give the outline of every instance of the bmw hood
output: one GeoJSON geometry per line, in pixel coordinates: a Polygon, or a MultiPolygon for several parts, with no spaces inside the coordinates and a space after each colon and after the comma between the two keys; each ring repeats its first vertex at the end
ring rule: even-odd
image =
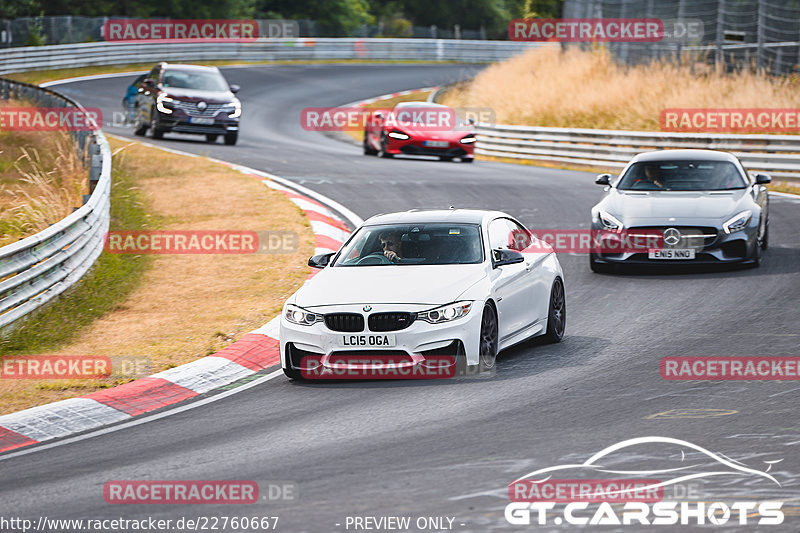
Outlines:
{"type": "Polygon", "coordinates": [[[467,289],[486,276],[485,264],[473,264],[469,265],[400,265],[345,267],[327,267],[308,282],[295,294],[294,304],[306,308],[328,305],[363,304],[418,304],[443,305],[454,301],[467,289]]]}
{"type": "Polygon", "coordinates": [[[705,219],[717,221],[729,217],[742,209],[743,199],[749,197],[747,189],[721,191],[621,191],[612,188],[607,197],[600,207],[619,218],[627,225],[634,221],[651,221],[666,220],[670,218],[681,219],[705,219]]]}

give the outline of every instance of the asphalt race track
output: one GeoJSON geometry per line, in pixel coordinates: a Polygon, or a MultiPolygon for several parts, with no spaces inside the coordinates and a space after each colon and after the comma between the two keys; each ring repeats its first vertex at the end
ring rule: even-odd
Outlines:
{"type": "MultiPolygon", "coordinates": [[[[636,437],[659,436],[687,440],[763,471],[765,461],[784,460],[770,469],[780,486],[762,480],[736,483],[710,479],[701,484],[707,501],[748,498],[784,500],[785,522],[780,526],[728,525],[723,531],[800,531],[800,382],[666,381],[659,376],[659,359],[669,356],[800,356],[800,200],[771,197],[770,246],[760,268],[721,271],[645,272],[604,275],[590,273],[586,255],[560,255],[566,278],[568,319],[566,337],[558,346],[530,342],[500,354],[495,378],[432,382],[416,381],[301,384],[280,376],[216,402],[103,435],[3,460],[0,455],[0,515],[35,518],[171,518],[207,516],[279,516],[278,532],[345,532],[347,516],[455,517],[451,529],[462,532],[560,530],[567,527],[511,526],[503,517],[509,482],[535,469],[582,460],[613,443],[636,437]],[[258,505],[108,505],[102,496],[105,481],[131,479],[294,481],[300,486],[298,500],[258,505]]],[[[602,193],[589,173],[477,161],[473,164],[402,158],[387,160],[362,155],[361,147],[301,129],[299,117],[303,107],[338,105],[385,93],[468,79],[479,67],[447,65],[340,65],[278,66],[223,69],[230,83],[240,84],[244,113],[238,146],[209,145],[199,136],[168,135],[158,145],[219,158],[268,171],[327,195],[365,218],[377,213],[421,207],[473,207],[505,210],[533,228],[589,228],[589,210],[602,193]]],[[[54,87],[87,105],[101,107],[109,122],[133,76],[71,83],[54,87]]],[[[105,126],[106,132],[133,137],[131,128],[105,126]]],[[[619,531],[650,530],[621,525],[619,531]]],[[[692,528],[676,526],[660,530],[685,531],[692,528]]],[[[631,457],[644,464],[655,457],[631,457]]]]}

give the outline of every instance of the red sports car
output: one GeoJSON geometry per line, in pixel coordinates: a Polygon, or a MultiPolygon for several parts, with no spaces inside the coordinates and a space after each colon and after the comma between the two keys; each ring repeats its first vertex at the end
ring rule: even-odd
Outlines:
{"type": "Polygon", "coordinates": [[[476,139],[472,120],[465,122],[458,117],[453,109],[445,105],[423,102],[400,102],[388,113],[377,111],[367,118],[364,135],[363,147],[365,155],[379,155],[383,157],[392,157],[398,154],[436,156],[445,161],[450,161],[458,157],[462,162],[471,163],[474,158],[474,147],[476,139]]]}

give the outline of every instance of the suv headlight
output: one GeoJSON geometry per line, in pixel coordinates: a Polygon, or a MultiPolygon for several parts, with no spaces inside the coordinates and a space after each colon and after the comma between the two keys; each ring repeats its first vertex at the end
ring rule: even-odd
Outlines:
{"type": "Polygon", "coordinates": [[[618,219],[609,213],[602,210],[598,212],[598,219],[604,229],[611,230],[620,231],[623,227],[623,223],[618,219]]]}
{"type": "Polygon", "coordinates": [[[224,106],[225,111],[229,112],[228,117],[231,118],[237,118],[241,116],[242,109],[240,100],[237,97],[233,100],[224,106]]]}
{"type": "Polygon", "coordinates": [[[461,301],[422,312],[417,313],[417,319],[433,324],[452,321],[468,314],[472,306],[473,302],[469,301],[461,301]]]}
{"type": "Polygon", "coordinates": [[[284,317],[290,322],[294,324],[308,326],[312,325],[323,320],[323,316],[320,314],[311,312],[294,305],[288,304],[284,313],[284,317]]]}
{"type": "Polygon", "coordinates": [[[722,226],[725,233],[730,234],[730,233],[742,230],[747,227],[752,217],[752,211],[746,210],[736,215],[725,222],[724,222],[722,226]]]}
{"type": "Polygon", "coordinates": [[[156,106],[158,111],[165,114],[172,114],[173,110],[166,106],[170,106],[174,101],[174,99],[170,97],[165,93],[162,93],[158,95],[156,102],[156,106]]]}

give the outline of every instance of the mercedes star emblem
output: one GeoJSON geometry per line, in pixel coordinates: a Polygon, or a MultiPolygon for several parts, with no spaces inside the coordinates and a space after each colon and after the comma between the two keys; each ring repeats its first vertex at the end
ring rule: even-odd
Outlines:
{"type": "Polygon", "coordinates": [[[207,107],[207,103],[203,101],[201,101],[197,103],[197,107],[200,111],[204,111],[207,107]]]}
{"type": "Polygon", "coordinates": [[[681,234],[679,230],[675,228],[669,228],[663,231],[663,236],[665,244],[670,245],[668,246],[673,246],[679,243],[681,238],[681,234]]]}

